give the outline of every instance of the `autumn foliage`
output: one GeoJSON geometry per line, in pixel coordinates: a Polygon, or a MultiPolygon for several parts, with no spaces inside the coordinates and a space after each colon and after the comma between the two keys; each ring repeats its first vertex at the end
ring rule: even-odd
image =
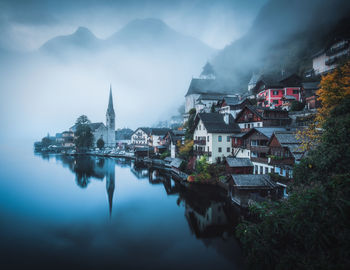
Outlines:
{"type": "Polygon", "coordinates": [[[317,92],[318,99],[321,103],[321,108],[318,109],[317,114],[313,123],[306,129],[298,133],[298,136],[303,142],[302,146],[303,150],[307,150],[311,149],[318,144],[325,120],[329,116],[330,112],[346,98],[350,96],[350,60],[343,65],[337,68],[332,72],[322,77],[320,84],[320,88],[317,92]]]}

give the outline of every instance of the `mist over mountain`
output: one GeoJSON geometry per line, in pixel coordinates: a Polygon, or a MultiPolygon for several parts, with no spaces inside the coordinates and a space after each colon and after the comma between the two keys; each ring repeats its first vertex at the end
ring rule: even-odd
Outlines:
{"type": "Polygon", "coordinates": [[[66,50],[90,50],[97,49],[102,45],[102,40],[98,39],[88,28],[84,27],[79,27],[73,34],[64,36],[59,36],[52,39],[46,42],[45,44],[41,46],[40,50],[49,53],[61,53],[66,50]]]}
{"type": "Polygon", "coordinates": [[[260,11],[249,31],[241,38],[220,51],[217,56],[213,59],[212,63],[220,79],[227,84],[234,85],[237,91],[246,91],[247,84],[251,76],[252,72],[278,72],[282,69],[300,74],[306,69],[311,67],[311,55],[324,47],[341,32],[339,28],[339,22],[348,16],[350,9],[350,2],[339,0],[330,1],[322,0],[311,0],[307,1],[297,0],[270,0],[260,11]]]}
{"type": "Polygon", "coordinates": [[[184,54],[188,52],[193,53],[194,57],[201,55],[207,56],[216,51],[197,39],[182,34],[172,29],[159,19],[148,18],[146,19],[137,19],[130,22],[117,32],[105,40],[99,39],[86,27],[79,27],[72,35],[60,36],[56,37],[48,41],[42,45],[39,51],[54,55],[60,56],[78,51],[79,55],[84,51],[89,53],[98,52],[109,50],[132,50],[143,53],[150,50],[154,52],[164,53],[174,52],[178,54],[184,54]]]}
{"type": "Polygon", "coordinates": [[[9,116],[5,120],[5,124],[18,131],[16,134],[23,134],[23,129],[31,130],[36,134],[32,137],[39,137],[48,132],[52,133],[68,129],[80,114],[86,114],[92,122],[104,122],[110,83],[112,85],[116,115],[116,128],[125,127],[136,128],[141,125],[150,126],[159,121],[169,118],[183,102],[185,94],[192,77],[199,75],[201,69],[216,51],[197,39],[182,34],[172,29],[159,19],[140,19],[132,21],[116,33],[105,39],[100,39],[87,28],[80,27],[70,35],[60,36],[50,39],[36,51],[10,56],[6,63],[2,62],[0,78],[6,94],[6,99],[0,99],[0,111],[9,116]],[[29,120],[25,117],[13,119],[11,115],[16,115],[16,108],[21,108],[22,116],[36,115],[29,120]],[[44,131],[39,127],[46,127],[44,131]]]}

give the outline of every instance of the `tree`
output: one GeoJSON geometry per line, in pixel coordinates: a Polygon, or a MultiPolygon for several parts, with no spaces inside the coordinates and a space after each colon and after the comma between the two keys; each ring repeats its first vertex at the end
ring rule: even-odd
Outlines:
{"type": "Polygon", "coordinates": [[[185,134],[185,138],[189,140],[193,139],[193,135],[195,127],[195,122],[196,110],[197,109],[193,108],[189,111],[189,116],[188,120],[184,125],[184,127],[186,130],[185,134]]]}
{"type": "Polygon", "coordinates": [[[211,107],[211,113],[214,113],[215,111],[215,104],[213,103],[211,107]]]}
{"type": "Polygon", "coordinates": [[[305,105],[305,104],[299,101],[293,100],[295,101],[292,101],[290,110],[293,111],[300,111],[304,109],[305,105]]]}
{"type": "Polygon", "coordinates": [[[335,69],[334,71],[322,77],[320,88],[317,93],[319,101],[321,102],[321,108],[318,109],[314,122],[306,129],[303,131],[298,132],[298,136],[303,142],[302,146],[303,150],[309,150],[315,147],[320,141],[321,134],[320,130],[324,128],[323,126],[331,111],[338,105],[346,98],[350,96],[350,60],[344,64],[335,69]]]}
{"type": "Polygon", "coordinates": [[[75,142],[76,147],[83,149],[89,148],[92,147],[93,143],[93,135],[91,129],[89,125],[90,121],[84,114],[77,119],[76,123],[75,142]]]}
{"type": "Polygon", "coordinates": [[[189,159],[189,158],[193,153],[193,147],[194,141],[192,140],[186,140],[184,144],[184,145],[179,144],[179,154],[180,158],[187,160],[189,159]]]}
{"type": "Polygon", "coordinates": [[[237,235],[240,239],[247,255],[247,261],[252,268],[267,269],[346,269],[350,264],[350,169],[349,165],[350,161],[350,97],[347,96],[336,106],[327,113],[322,126],[324,131],[320,137],[320,142],[315,149],[311,151],[307,158],[303,159],[294,169],[294,183],[290,188],[288,200],[265,203],[251,209],[258,222],[246,221],[240,224],[237,229],[237,235]]]}
{"type": "Polygon", "coordinates": [[[42,139],[41,143],[43,147],[48,147],[48,146],[53,144],[54,143],[49,137],[46,137],[42,138],[42,139]]]}
{"type": "Polygon", "coordinates": [[[101,150],[104,146],[105,144],[104,140],[101,138],[99,138],[96,143],[98,148],[101,150]]]}

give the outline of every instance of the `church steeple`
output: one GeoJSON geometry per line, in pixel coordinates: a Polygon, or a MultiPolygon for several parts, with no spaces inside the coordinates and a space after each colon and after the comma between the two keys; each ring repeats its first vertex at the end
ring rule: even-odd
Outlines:
{"type": "Polygon", "coordinates": [[[111,84],[110,86],[109,99],[108,106],[106,114],[106,124],[107,128],[114,131],[115,129],[115,114],[113,106],[112,89],[111,84]]]}
{"type": "Polygon", "coordinates": [[[110,84],[109,102],[108,103],[107,113],[112,113],[114,114],[113,102],[112,93],[112,88],[110,84]]]}

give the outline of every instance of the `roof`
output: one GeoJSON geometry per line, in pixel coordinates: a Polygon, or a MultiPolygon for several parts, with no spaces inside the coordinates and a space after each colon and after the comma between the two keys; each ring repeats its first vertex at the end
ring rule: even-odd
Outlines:
{"type": "Polygon", "coordinates": [[[198,113],[196,119],[196,125],[198,124],[199,120],[200,119],[209,133],[239,133],[240,129],[237,123],[235,123],[233,116],[230,114],[227,115],[228,119],[228,124],[225,123],[224,118],[225,114],[215,113],[198,113]]]}
{"type": "Polygon", "coordinates": [[[241,189],[260,188],[272,188],[276,187],[276,184],[271,180],[270,175],[266,174],[241,174],[233,175],[235,174],[231,175],[231,176],[234,182],[234,184],[237,188],[241,189]]]}
{"type": "Polygon", "coordinates": [[[300,77],[294,73],[284,72],[285,73],[278,72],[280,73],[274,73],[261,75],[256,84],[257,89],[261,83],[264,83],[267,87],[264,88],[280,88],[288,86],[293,86],[300,85],[300,77]],[[296,80],[294,83],[289,81],[288,83],[287,80],[294,77],[296,80]]]}
{"type": "MultiPolygon", "coordinates": [[[[240,115],[244,112],[244,109],[247,108],[255,114],[261,118],[266,120],[269,119],[290,119],[288,115],[288,112],[279,108],[274,108],[274,109],[267,107],[259,107],[251,105],[245,105],[245,108],[244,108],[236,115],[236,119],[239,119],[240,115]],[[265,115],[265,112],[270,112],[268,111],[282,112],[280,113],[285,114],[285,117],[280,117],[280,116],[272,118],[265,115]]],[[[281,116],[283,116],[282,114],[281,116]]]]}
{"type": "Polygon", "coordinates": [[[283,99],[292,100],[296,100],[296,97],[288,95],[286,95],[282,97],[283,99]]]}
{"type": "Polygon", "coordinates": [[[228,157],[227,156],[226,161],[229,167],[253,167],[253,164],[249,158],[234,158],[228,157]]]}
{"type": "Polygon", "coordinates": [[[219,94],[229,93],[229,89],[225,89],[217,80],[213,79],[206,79],[192,78],[190,85],[187,92],[185,96],[187,96],[193,94],[204,94],[208,93],[219,94]]]}
{"type": "Polygon", "coordinates": [[[94,131],[100,127],[101,126],[105,127],[104,123],[100,122],[96,123],[90,123],[89,125],[92,131],[94,131]]]}
{"type": "Polygon", "coordinates": [[[302,84],[302,88],[303,86],[304,90],[316,90],[320,88],[319,84],[321,83],[318,81],[314,82],[303,82],[302,84]]]}
{"type": "Polygon", "coordinates": [[[197,99],[197,101],[208,100],[219,100],[223,99],[226,95],[225,94],[209,93],[204,93],[206,94],[201,94],[197,99]]]}
{"type": "Polygon", "coordinates": [[[151,128],[151,134],[154,135],[163,136],[167,134],[167,132],[168,132],[172,129],[166,128],[151,128]]]}
{"type": "Polygon", "coordinates": [[[182,159],[178,158],[174,158],[171,162],[170,164],[172,167],[179,168],[181,165],[183,161],[182,159]]]}
{"type": "Polygon", "coordinates": [[[294,132],[286,131],[284,132],[275,132],[275,135],[278,140],[280,144],[300,144],[301,142],[296,138],[296,134],[294,132]]]}
{"type": "MultiPolygon", "coordinates": [[[[90,123],[89,126],[91,130],[91,131],[95,131],[97,129],[102,125],[104,127],[105,127],[104,123],[100,122],[96,122],[98,123],[90,123]]],[[[74,132],[76,132],[77,126],[77,124],[75,124],[69,129],[72,130],[74,132]]]]}
{"type": "Polygon", "coordinates": [[[263,134],[265,136],[269,138],[273,135],[273,133],[277,131],[277,132],[280,131],[286,131],[286,128],[276,127],[254,127],[256,128],[252,128],[259,132],[263,134]]]}
{"type": "Polygon", "coordinates": [[[304,154],[305,152],[300,147],[302,142],[298,139],[295,132],[287,131],[283,132],[279,131],[274,133],[275,136],[282,147],[284,147],[288,148],[296,160],[300,160],[304,154]]]}

